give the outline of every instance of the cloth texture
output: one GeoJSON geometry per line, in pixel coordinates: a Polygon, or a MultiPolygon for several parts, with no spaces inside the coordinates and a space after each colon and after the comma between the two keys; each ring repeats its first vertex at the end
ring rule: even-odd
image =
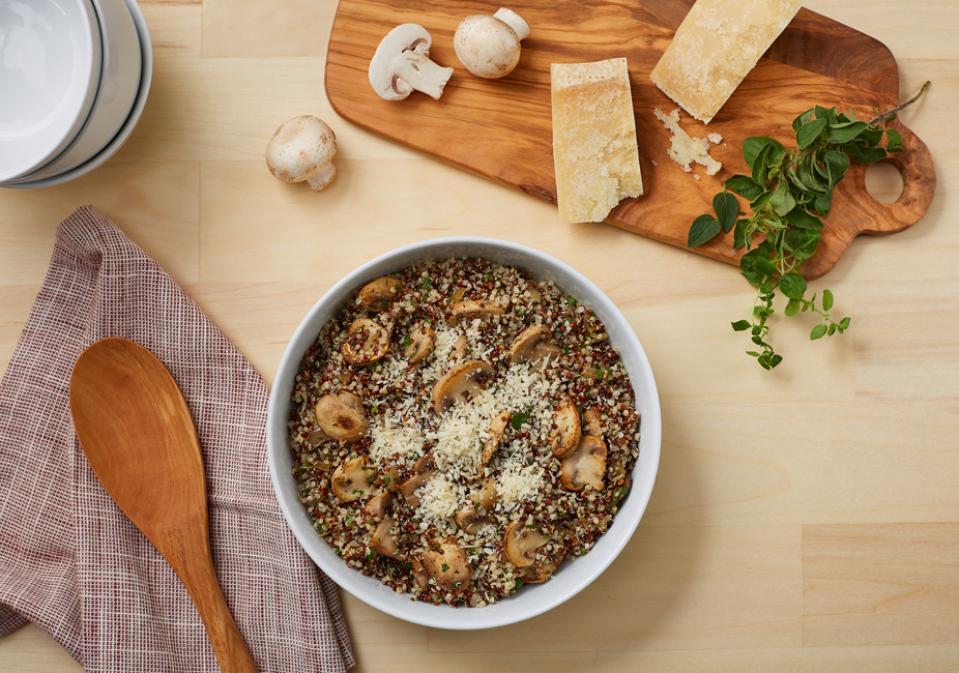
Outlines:
{"type": "Polygon", "coordinates": [[[296,542],[283,517],[271,486],[266,454],[267,387],[255,369],[160,266],[92,207],[82,207],[60,225],[51,264],[0,388],[0,636],[31,620],[55,638],[88,672],[213,672],[219,669],[202,622],[184,586],[160,554],[111,500],[88,464],[75,435],[67,397],[71,370],[82,350],[99,339],[114,336],[130,338],[154,353],[167,367],[182,390],[197,426],[207,482],[212,556],[223,592],[242,634],[262,673],[340,672],[354,664],[335,584],[322,574],[296,542]]]}

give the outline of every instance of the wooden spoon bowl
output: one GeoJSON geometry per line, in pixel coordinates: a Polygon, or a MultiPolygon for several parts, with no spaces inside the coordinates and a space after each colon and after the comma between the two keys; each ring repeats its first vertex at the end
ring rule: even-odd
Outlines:
{"type": "Polygon", "coordinates": [[[130,340],[109,337],[92,344],[79,356],[70,380],[69,399],[77,436],[89,463],[109,495],[170,564],[187,589],[203,621],[221,670],[242,673],[256,673],[257,667],[229,611],[214,570],[210,551],[205,478],[196,428],[180,389],[163,364],[147,350],[130,340]]]}

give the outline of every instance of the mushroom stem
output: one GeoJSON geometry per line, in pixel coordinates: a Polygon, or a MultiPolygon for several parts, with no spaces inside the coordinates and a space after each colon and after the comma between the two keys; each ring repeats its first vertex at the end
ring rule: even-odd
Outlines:
{"type": "Polygon", "coordinates": [[[492,16],[508,25],[516,34],[521,41],[527,38],[530,34],[530,28],[527,22],[513,10],[506,8],[499,8],[492,16]]]}
{"type": "Polygon", "coordinates": [[[319,191],[326,187],[332,181],[336,174],[336,167],[331,163],[326,168],[307,180],[307,183],[313,191],[319,191]]]}
{"type": "Polygon", "coordinates": [[[407,50],[394,57],[391,63],[391,67],[396,74],[395,76],[404,81],[415,90],[419,91],[437,100],[441,97],[446,84],[454,72],[453,68],[443,67],[438,65],[422,54],[413,50],[407,50]]]}

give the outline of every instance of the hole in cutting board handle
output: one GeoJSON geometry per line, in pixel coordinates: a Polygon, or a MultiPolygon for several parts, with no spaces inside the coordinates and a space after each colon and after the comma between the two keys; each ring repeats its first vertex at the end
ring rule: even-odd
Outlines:
{"type": "Polygon", "coordinates": [[[888,161],[880,161],[868,166],[865,173],[865,181],[866,189],[870,196],[881,203],[890,204],[897,202],[902,197],[905,186],[905,180],[899,168],[888,161]]]}

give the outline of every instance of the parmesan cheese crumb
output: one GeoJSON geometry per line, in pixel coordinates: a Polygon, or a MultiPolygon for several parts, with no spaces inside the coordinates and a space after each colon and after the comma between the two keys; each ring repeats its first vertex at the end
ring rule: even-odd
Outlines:
{"type": "Polygon", "coordinates": [[[657,108],[652,111],[657,119],[661,121],[671,133],[671,145],[667,152],[668,156],[682,167],[685,172],[691,172],[690,163],[696,163],[706,167],[706,175],[715,175],[723,166],[709,155],[709,141],[704,138],[692,138],[679,126],[680,114],[679,108],[674,109],[669,115],[664,114],[661,109],[657,108]]]}

